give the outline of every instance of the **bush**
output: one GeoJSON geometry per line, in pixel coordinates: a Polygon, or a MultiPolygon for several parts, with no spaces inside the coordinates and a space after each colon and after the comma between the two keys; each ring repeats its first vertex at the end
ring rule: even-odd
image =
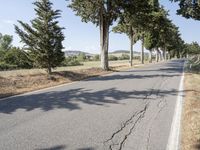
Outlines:
{"type": "Polygon", "coordinates": [[[118,60],[118,57],[117,57],[113,55],[109,55],[108,59],[111,61],[115,61],[118,60]]]}
{"type": "Polygon", "coordinates": [[[140,56],[133,56],[133,59],[136,60],[140,60],[140,56]]]}
{"type": "Polygon", "coordinates": [[[186,65],[188,65],[188,69],[191,71],[198,72],[200,72],[200,55],[197,55],[192,57],[188,60],[188,64],[186,65]]]}
{"type": "Polygon", "coordinates": [[[32,68],[33,67],[33,63],[29,58],[29,54],[22,50],[18,48],[13,48],[9,50],[5,53],[4,58],[4,62],[7,64],[17,66],[17,68],[28,69],[32,68]]]}
{"type": "Polygon", "coordinates": [[[118,59],[123,60],[129,60],[130,56],[127,54],[122,54],[122,56],[118,59]]]}
{"type": "Polygon", "coordinates": [[[100,55],[95,55],[93,58],[94,61],[99,61],[100,59],[100,55]]]}
{"type": "Polygon", "coordinates": [[[18,67],[17,65],[13,65],[7,64],[4,62],[0,62],[0,71],[11,70],[19,68],[18,67]]]}
{"type": "Polygon", "coordinates": [[[81,53],[77,56],[77,60],[80,62],[82,62],[86,60],[86,56],[85,53],[81,53]]]}
{"type": "Polygon", "coordinates": [[[3,62],[4,61],[4,57],[6,52],[5,50],[1,50],[0,48],[0,62],[3,62]]]}
{"type": "Polygon", "coordinates": [[[73,56],[69,57],[66,57],[64,61],[63,61],[61,65],[64,66],[75,66],[84,65],[82,64],[81,64],[79,60],[78,61],[77,57],[73,56]]]}

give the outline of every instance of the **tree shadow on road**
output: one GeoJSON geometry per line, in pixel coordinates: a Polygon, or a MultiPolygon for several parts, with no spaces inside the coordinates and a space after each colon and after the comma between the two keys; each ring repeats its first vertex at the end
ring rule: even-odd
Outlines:
{"type": "Polygon", "coordinates": [[[79,150],[96,150],[93,148],[79,148],[81,149],[76,149],[79,150]]]}
{"type": "Polygon", "coordinates": [[[143,80],[142,79],[150,78],[154,79],[153,78],[163,77],[167,77],[171,78],[169,77],[181,76],[181,74],[158,74],[142,75],[136,75],[132,74],[124,75],[116,74],[111,76],[107,76],[96,78],[90,79],[85,81],[107,81],[111,80],[109,81],[117,80],[121,80],[132,79],[130,80],[135,79],[139,79],[143,80]]]}
{"type": "MultiPolygon", "coordinates": [[[[179,91],[175,89],[165,90],[157,89],[153,89],[137,91],[136,90],[130,91],[124,91],[113,88],[96,91],[88,89],[80,88],[75,88],[73,89],[67,89],[63,91],[54,91],[42,93],[28,95],[24,95],[15,97],[0,101],[0,113],[13,114],[17,109],[22,109],[26,111],[31,111],[35,109],[40,109],[44,111],[49,111],[55,109],[66,109],[71,111],[73,110],[82,109],[80,103],[84,103],[89,105],[108,106],[108,104],[123,104],[123,100],[141,100],[145,99],[147,95],[151,94],[157,96],[163,96],[161,97],[172,95],[177,95],[179,91]]],[[[172,61],[172,64],[169,63],[165,68],[160,68],[157,70],[160,74],[155,74],[157,73],[143,75],[125,74],[126,75],[115,74],[111,76],[106,76],[98,78],[89,79],[83,82],[101,80],[105,81],[109,80],[126,79],[141,79],[159,77],[169,77],[180,76],[181,66],[178,70],[177,67],[172,61]],[[166,73],[170,71],[174,73],[166,73]]],[[[148,98],[149,99],[152,97],[148,98]]]]}
{"type": "Polygon", "coordinates": [[[195,149],[200,150],[200,141],[199,139],[197,143],[194,147],[195,149]]]}
{"type": "Polygon", "coordinates": [[[60,145],[58,146],[54,146],[49,148],[35,149],[36,150],[62,150],[66,149],[66,146],[64,145],[60,145]]]}
{"type": "MultiPolygon", "coordinates": [[[[24,109],[26,111],[31,111],[35,109],[40,109],[44,111],[49,111],[55,109],[66,109],[71,111],[73,110],[82,109],[80,103],[84,103],[90,105],[95,105],[108,107],[108,104],[123,104],[123,100],[130,100],[134,101],[139,100],[143,100],[145,99],[147,95],[151,94],[153,96],[160,96],[177,95],[178,91],[174,89],[168,90],[151,89],[142,91],[122,91],[115,88],[112,88],[99,91],[87,90],[82,88],[78,88],[76,89],[72,89],[64,91],[55,91],[43,93],[29,95],[19,96],[0,101],[0,113],[13,114],[16,110],[20,109],[24,109]]],[[[151,100],[151,97],[147,98],[151,100]]]]}

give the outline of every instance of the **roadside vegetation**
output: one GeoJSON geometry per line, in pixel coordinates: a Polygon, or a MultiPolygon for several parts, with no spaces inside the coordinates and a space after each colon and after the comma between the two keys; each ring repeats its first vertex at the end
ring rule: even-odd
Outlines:
{"type": "Polygon", "coordinates": [[[182,150],[199,150],[200,148],[200,97],[200,47],[197,43],[193,43],[193,44],[187,46],[187,49],[189,57],[187,65],[185,71],[186,69],[185,76],[185,92],[184,105],[182,121],[182,135],[181,133],[182,141],[182,150]]]}
{"type": "Polygon", "coordinates": [[[185,43],[182,39],[178,28],[169,18],[168,11],[164,9],[164,7],[160,5],[158,0],[150,0],[141,2],[140,0],[128,0],[125,4],[123,0],[110,1],[72,0],[67,2],[67,6],[73,10],[76,15],[81,17],[83,22],[90,22],[99,27],[100,33],[100,55],[89,56],[84,53],[79,53],[78,55],[66,56],[63,50],[64,48],[62,44],[65,38],[63,34],[64,27],[60,27],[58,19],[62,17],[60,9],[54,9],[50,0],[40,0],[33,3],[36,14],[29,24],[22,21],[18,21],[18,25],[15,25],[15,30],[24,46],[22,47],[16,47],[12,45],[13,37],[10,35],[4,35],[0,34],[0,77],[1,87],[0,95],[7,96],[24,92],[51,86],[49,83],[56,85],[68,82],[70,74],[79,74],[72,76],[76,79],[69,79],[72,80],[78,80],[103,73],[108,72],[114,68],[112,67],[122,68],[138,64],[157,62],[174,58],[187,57],[188,54],[187,49],[191,44],[185,43]],[[113,53],[109,53],[109,31],[126,34],[130,40],[130,49],[127,51],[120,54],[113,53]],[[133,50],[133,46],[138,40],[142,40],[142,46],[140,54],[137,56],[133,50]],[[13,93],[11,92],[8,87],[15,89],[13,93]],[[148,53],[144,52],[145,47],[150,52],[148,53]],[[65,72],[64,79],[61,79],[64,77],[57,74],[63,74],[65,72]],[[116,60],[118,65],[112,65],[116,60]],[[21,88],[21,92],[15,92],[19,90],[21,88]],[[23,83],[23,86],[17,83],[23,83]],[[125,64],[120,62],[126,61],[125,64]],[[32,80],[29,84],[28,80],[32,80]],[[34,88],[32,90],[31,84],[34,88]],[[27,90],[22,90],[24,88],[27,90]]]}
{"type": "MultiPolygon", "coordinates": [[[[186,65],[185,80],[184,85],[185,91],[184,106],[182,118],[182,122],[181,143],[181,149],[184,150],[199,150],[200,148],[200,95],[200,47],[198,43],[194,42],[190,44],[185,44],[185,52],[187,56],[188,60],[187,67],[186,65]]],[[[200,1],[196,1],[176,0],[170,0],[172,1],[179,2],[180,7],[178,11],[177,9],[177,13],[188,19],[190,18],[195,20],[200,21],[200,1]]]]}
{"type": "Polygon", "coordinates": [[[200,72],[195,70],[194,70],[185,74],[185,99],[183,115],[182,124],[182,149],[185,150],[199,150],[200,148],[200,104],[200,72]]]}
{"type": "MultiPolygon", "coordinates": [[[[67,1],[67,6],[72,9],[75,14],[81,18],[83,22],[90,22],[99,27],[100,33],[100,55],[95,55],[89,58],[83,53],[76,56],[65,56],[63,50],[64,48],[62,44],[65,38],[63,34],[64,28],[59,26],[58,18],[61,18],[61,10],[53,10],[53,4],[48,0],[38,0],[33,3],[35,7],[36,15],[30,23],[25,23],[19,20],[17,25],[15,25],[15,29],[21,40],[24,45],[23,47],[16,47],[12,45],[13,35],[4,35],[0,33],[0,98],[48,87],[80,80],[91,77],[109,73],[113,71],[124,69],[137,64],[143,64],[147,62],[151,63],[174,58],[189,58],[185,81],[185,89],[186,93],[183,116],[182,129],[182,150],[200,149],[200,70],[200,47],[197,42],[189,43],[185,43],[182,38],[178,28],[169,18],[168,12],[164,7],[160,5],[158,0],[148,0],[144,1],[138,0],[126,0],[126,2],[122,0],[75,0],[67,1]],[[109,35],[110,31],[118,33],[126,34],[130,40],[130,45],[129,53],[124,53],[119,56],[115,54],[109,54],[109,35]],[[139,40],[143,41],[140,56],[133,55],[133,45],[139,40]],[[144,52],[145,48],[150,52],[147,56],[144,52]]],[[[177,13],[186,18],[191,18],[200,22],[200,1],[170,0],[179,3],[180,8],[177,13]]]]}
{"type": "MultiPolygon", "coordinates": [[[[18,70],[2,71],[0,73],[0,98],[32,91],[40,89],[54,86],[75,81],[79,81],[87,78],[92,77],[98,76],[122,70],[127,69],[129,68],[128,61],[110,61],[110,67],[111,67],[110,71],[105,71],[97,66],[101,65],[100,64],[100,61],[93,61],[83,62],[83,65],[79,66],[61,67],[59,67],[52,72],[51,76],[47,75],[45,69],[22,69],[18,70]]],[[[141,63],[138,61],[134,61],[134,63],[139,65],[141,63]]]]}

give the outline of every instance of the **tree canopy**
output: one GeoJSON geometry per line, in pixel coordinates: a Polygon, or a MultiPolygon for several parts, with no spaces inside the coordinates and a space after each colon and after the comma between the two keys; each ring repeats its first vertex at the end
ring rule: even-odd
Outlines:
{"type": "Polygon", "coordinates": [[[200,1],[198,0],[170,0],[172,1],[179,2],[179,6],[181,7],[177,10],[177,14],[182,15],[184,17],[189,19],[190,18],[197,20],[200,20],[200,1]]]}
{"type": "Polygon", "coordinates": [[[13,37],[10,35],[4,35],[0,33],[0,50],[9,50],[10,49],[12,45],[11,44],[13,40],[13,37]]]}
{"type": "Polygon", "coordinates": [[[21,21],[19,21],[20,25],[22,26],[23,30],[21,29],[17,26],[15,26],[16,32],[20,37],[22,42],[25,44],[25,49],[26,49],[31,52],[34,60],[39,67],[47,68],[48,73],[50,74],[52,68],[59,66],[64,59],[64,54],[62,51],[63,47],[62,42],[64,40],[64,36],[62,32],[63,28],[59,27],[57,19],[60,17],[60,10],[53,10],[52,7],[52,3],[48,0],[40,0],[33,3],[34,4],[36,8],[34,9],[36,12],[36,18],[31,21],[31,25],[28,24],[21,21]]]}

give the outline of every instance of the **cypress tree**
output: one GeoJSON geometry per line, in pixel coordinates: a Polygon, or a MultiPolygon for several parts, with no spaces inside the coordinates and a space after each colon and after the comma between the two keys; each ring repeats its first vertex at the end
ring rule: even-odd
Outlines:
{"type": "Polygon", "coordinates": [[[62,32],[63,28],[62,28],[57,24],[60,23],[56,20],[61,17],[60,16],[60,10],[53,10],[52,6],[53,4],[48,0],[38,0],[33,3],[35,6],[36,17],[35,19],[31,21],[31,25],[28,24],[21,21],[18,21],[20,25],[21,25],[23,29],[21,29],[17,26],[15,24],[15,29],[21,40],[25,45],[25,48],[31,52],[33,57],[34,62],[35,62],[38,67],[46,68],[49,75],[50,74],[52,73],[52,68],[59,66],[64,59],[64,54],[62,51],[63,47],[62,42],[64,40],[64,36],[62,32]]]}

